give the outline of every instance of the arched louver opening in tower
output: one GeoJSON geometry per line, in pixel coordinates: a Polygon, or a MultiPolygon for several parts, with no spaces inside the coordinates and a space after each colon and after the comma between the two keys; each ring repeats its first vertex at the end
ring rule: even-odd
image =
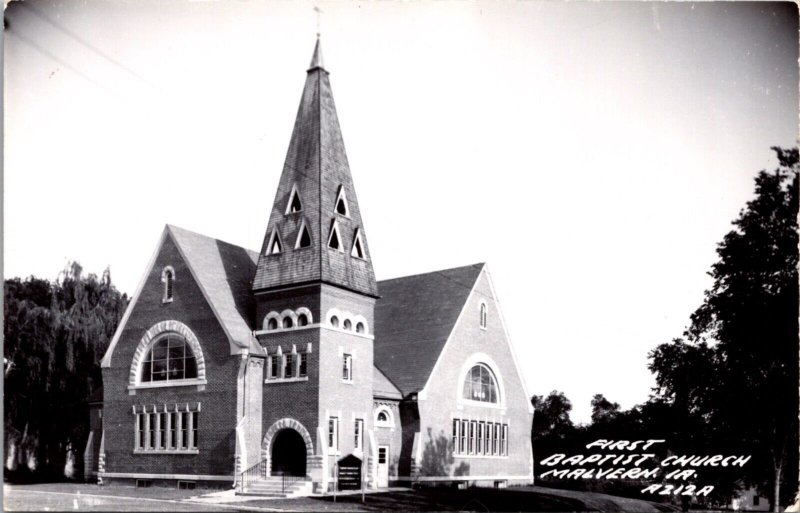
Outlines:
{"type": "Polygon", "coordinates": [[[360,229],[357,229],[355,233],[353,247],[351,252],[351,256],[361,259],[366,259],[366,258],[361,237],[360,229]]]}
{"type": "Polygon", "coordinates": [[[300,229],[298,233],[298,237],[295,246],[296,249],[310,247],[312,242],[310,234],[307,226],[304,219],[301,225],[300,229]]]}
{"type": "Polygon", "coordinates": [[[334,219],[331,229],[328,242],[328,246],[333,249],[340,251],[343,251],[342,246],[341,237],[338,226],[338,224],[334,219]]]}
{"type": "Polygon", "coordinates": [[[286,215],[302,211],[302,204],[300,200],[296,185],[293,185],[286,211],[286,215]]]}
{"type": "Polygon", "coordinates": [[[337,196],[335,208],[336,213],[344,216],[349,217],[349,209],[345,193],[343,186],[340,186],[337,196]]]}

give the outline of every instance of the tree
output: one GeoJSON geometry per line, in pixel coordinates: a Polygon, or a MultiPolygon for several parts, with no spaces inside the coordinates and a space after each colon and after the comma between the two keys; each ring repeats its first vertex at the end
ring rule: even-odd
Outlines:
{"type": "Polygon", "coordinates": [[[56,477],[75,472],[88,434],[88,412],[85,400],[101,383],[100,361],[127,306],[128,298],[113,287],[108,269],[99,279],[94,273],[84,277],[80,265],[71,262],[54,282],[31,277],[23,281],[18,278],[5,280],[4,368],[5,380],[4,407],[6,469],[16,471],[20,466],[43,477],[56,477]]]}
{"type": "Polygon", "coordinates": [[[755,196],[741,212],[717,249],[719,259],[712,267],[713,286],[706,292],[703,304],[693,313],[685,338],[657,347],[650,355],[650,368],[656,375],[658,396],[686,409],[687,415],[700,420],[705,437],[719,446],[751,451],[753,462],[746,483],[771,492],[773,510],[777,511],[796,489],[781,488],[781,481],[797,483],[797,467],[789,463],[797,460],[798,364],[798,169],[798,149],[775,149],[780,166],[773,172],[760,171],[755,180],[755,196]]]}
{"type": "Polygon", "coordinates": [[[592,424],[597,424],[610,422],[620,414],[620,406],[617,402],[612,403],[601,394],[597,394],[593,396],[591,403],[592,410],[591,419],[592,424]]]}
{"type": "Polygon", "coordinates": [[[576,439],[572,436],[575,432],[575,428],[570,418],[569,414],[573,406],[563,392],[554,390],[545,398],[539,395],[535,395],[530,399],[535,411],[531,434],[534,457],[537,460],[547,456],[554,452],[567,452],[566,448],[573,445],[576,439]]]}

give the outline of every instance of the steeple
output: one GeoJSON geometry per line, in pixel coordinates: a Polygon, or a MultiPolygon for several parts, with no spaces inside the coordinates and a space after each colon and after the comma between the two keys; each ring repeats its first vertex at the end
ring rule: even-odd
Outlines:
{"type": "Polygon", "coordinates": [[[318,36],[307,76],[277,192],[272,207],[253,285],[253,291],[282,288],[288,286],[318,282],[330,284],[377,298],[377,288],[366,236],[344,146],[327,71],[323,67],[321,46],[318,36]]]}

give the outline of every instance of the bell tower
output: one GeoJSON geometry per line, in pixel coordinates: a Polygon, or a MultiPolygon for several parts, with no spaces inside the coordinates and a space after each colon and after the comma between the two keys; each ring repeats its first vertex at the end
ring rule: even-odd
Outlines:
{"type": "Polygon", "coordinates": [[[373,326],[377,286],[364,227],[339,125],[327,70],[323,64],[320,42],[317,38],[277,191],[271,210],[252,287],[256,303],[257,338],[268,354],[263,391],[263,432],[262,453],[273,473],[281,471],[310,476],[316,487],[325,488],[331,483],[334,463],[350,453],[372,465],[369,442],[372,426],[373,326]],[[305,466],[297,466],[304,444],[306,453],[305,466]],[[305,441],[290,446],[291,439],[305,441]]]}

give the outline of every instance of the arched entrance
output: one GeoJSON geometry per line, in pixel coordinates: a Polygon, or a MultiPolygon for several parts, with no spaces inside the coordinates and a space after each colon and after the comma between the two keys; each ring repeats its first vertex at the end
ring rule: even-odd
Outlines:
{"type": "Polygon", "coordinates": [[[272,475],[279,475],[306,476],[306,457],[307,453],[305,440],[297,431],[291,428],[284,428],[276,433],[272,440],[271,455],[271,469],[272,475]]]}

